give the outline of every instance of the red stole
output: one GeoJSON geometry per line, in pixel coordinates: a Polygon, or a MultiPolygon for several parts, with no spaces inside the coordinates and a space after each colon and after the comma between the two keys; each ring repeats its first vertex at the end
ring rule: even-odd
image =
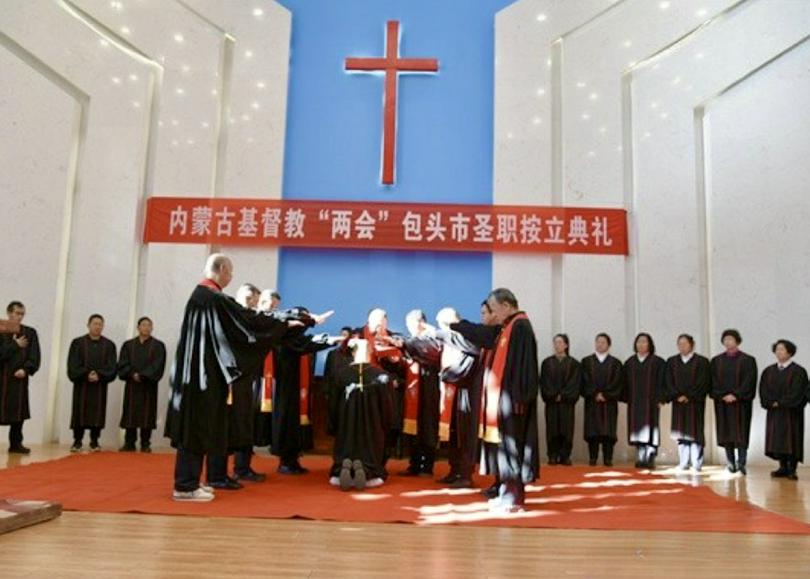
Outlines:
{"type": "Polygon", "coordinates": [[[404,394],[403,425],[403,433],[411,435],[416,435],[418,431],[419,390],[421,381],[420,364],[414,360],[406,363],[405,373],[406,375],[406,382],[404,394]]]}
{"type": "Polygon", "coordinates": [[[222,292],[222,288],[217,283],[212,280],[206,278],[201,281],[198,285],[203,286],[213,291],[218,292],[222,292]]]}
{"type": "Polygon", "coordinates": [[[265,359],[263,373],[263,380],[261,394],[260,412],[265,413],[271,413],[273,408],[272,398],[275,387],[275,365],[274,352],[270,351],[265,359]]]}
{"type": "Polygon", "coordinates": [[[300,404],[300,425],[307,425],[311,424],[310,415],[310,408],[311,364],[311,354],[305,354],[300,356],[299,365],[300,404]]]}
{"type": "MultiPolygon", "coordinates": [[[[450,431],[452,415],[457,388],[455,384],[448,383],[441,381],[440,386],[439,413],[439,441],[446,442],[450,440],[450,431]]],[[[448,367],[451,363],[454,351],[449,350],[447,347],[443,347],[441,355],[441,365],[442,369],[448,367]]]]}
{"type": "Polygon", "coordinates": [[[484,385],[482,389],[481,420],[479,430],[479,436],[485,442],[497,444],[501,442],[501,438],[498,426],[499,405],[504,371],[508,354],[512,330],[516,321],[529,318],[525,313],[519,313],[512,318],[502,329],[493,352],[487,358],[491,360],[491,365],[486,368],[484,378],[484,385]]]}

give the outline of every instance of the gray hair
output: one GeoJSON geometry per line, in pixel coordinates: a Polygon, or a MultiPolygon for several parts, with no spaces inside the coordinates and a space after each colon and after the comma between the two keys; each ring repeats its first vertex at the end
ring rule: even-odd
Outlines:
{"type": "Polygon", "coordinates": [[[498,288],[491,291],[487,299],[493,299],[496,303],[509,305],[515,308],[519,307],[517,298],[512,291],[506,288],[498,288]]]}
{"type": "Polygon", "coordinates": [[[230,265],[232,260],[223,253],[214,253],[209,256],[206,262],[204,273],[207,278],[210,278],[217,274],[219,274],[225,265],[230,265]]]}

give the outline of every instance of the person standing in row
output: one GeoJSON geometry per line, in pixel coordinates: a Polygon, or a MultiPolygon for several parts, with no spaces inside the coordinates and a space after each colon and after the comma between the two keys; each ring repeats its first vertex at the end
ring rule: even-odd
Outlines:
{"type": "Polygon", "coordinates": [[[104,327],[104,318],[99,314],[92,314],[88,320],[88,333],[73,340],[70,347],[68,357],[68,376],[73,384],[73,395],[70,427],[73,431],[74,441],[70,452],[78,452],[82,450],[85,429],[90,429],[90,451],[95,452],[100,451],[99,438],[101,430],[105,427],[108,385],[117,377],[117,366],[116,347],[114,343],[102,335],[104,327]]]}
{"type": "Polygon", "coordinates": [[[600,444],[601,444],[604,466],[612,466],[613,452],[617,437],[618,400],[622,394],[623,384],[623,371],[621,361],[609,354],[612,341],[607,333],[599,333],[595,340],[595,353],[583,359],[581,363],[582,371],[582,395],[585,401],[584,437],[589,447],[589,465],[593,466],[597,464],[600,444]]]}
{"type": "Polygon", "coordinates": [[[565,334],[557,334],[553,339],[554,355],[542,360],[540,376],[540,392],[545,404],[546,434],[549,465],[561,464],[568,466],[572,465],[570,457],[573,443],[575,416],[575,406],[580,394],[581,378],[580,363],[569,356],[569,337],[565,334]]]}
{"type": "Polygon", "coordinates": [[[624,395],[621,400],[627,403],[627,427],[628,443],[637,448],[636,468],[654,468],[657,451],[660,441],[660,405],[664,398],[664,375],[665,361],[655,354],[655,345],[651,334],[641,332],[634,340],[634,355],[627,359],[624,365],[625,377],[624,395]]]}

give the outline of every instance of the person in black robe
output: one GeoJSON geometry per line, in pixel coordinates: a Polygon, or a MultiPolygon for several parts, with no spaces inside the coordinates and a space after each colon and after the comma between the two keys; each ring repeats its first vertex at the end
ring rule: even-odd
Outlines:
{"type": "Polygon", "coordinates": [[[205,503],[213,499],[213,489],[201,487],[200,480],[205,455],[226,456],[229,444],[228,398],[231,384],[243,375],[251,375],[260,366],[269,347],[280,342],[291,327],[311,326],[324,320],[329,315],[315,316],[294,310],[283,312],[254,312],[243,307],[221,291],[232,281],[233,265],[226,255],[212,254],[205,265],[206,278],[193,290],[186,307],[170,381],[172,390],[166,421],[166,433],[176,451],[173,500],[205,503]]]}
{"type": "Polygon", "coordinates": [[[501,510],[512,511],[522,510],[525,503],[525,484],[535,481],[539,475],[537,400],[539,388],[539,368],[535,335],[529,319],[519,308],[517,299],[509,289],[499,288],[490,293],[487,302],[499,326],[486,326],[465,321],[450,325],[452,329],[479,346],[493,351],[485,381],[482,405],[484,410],[483,441],[498,444],[498,471],[501,483],[498,497],[491,499],[491,507],[501,510]]]}
{"type": "Polygon", "coordinates": [[[582,396],[585,401],[584,422],[584,436],[589,448],[589,466],[595,466],[597,462],[601,444],[604,466],[613,466],[613,453],[617,437],[618,400],[622,397],[624,385],[622,362],[608,353],[613,341],[607,333],[599,333],[595,339],[595,353],[581,360],[582,386],[582,396]]]}
{"type": "Polygon", "coordinates": [[[581,379],[580,363],[569,356],[569,337],[565,334],[557,334],[553,339],[554,355],[545,358],[541,364],[540,377],[540,392],[545,405],[546,433],[548,461],[550,465],[562,464],[570,467],[574,433],[575,409],[580,393],[581,379]]]}
{"type": "Polygon", "coordinates": [[[163,342],[152,337],[153,323],[149,317],[141,317],[138,321],[138,336],[127,341],[121,347],[118,364],[118,377],[125,382],[123,409],[119,426],[125,430],[125,441],[120,451],[131,452],[136,450],[136,443],[140,430],[140,447],[142,452],[151,453],[151,435],[156,426],[158,384],[164,374],[166,361],[166,350],[163,342]]]}
{"type": "Polygon", "coordinates": [[[665,361],[655,354],[655,345],[652,337],[646,333],[640,333],[634,340],[634,355],[624,363],[625,383],[622,400],[628,404],[627,417],[627,425],[628,443],[637,448],[636,468],[654,468],[657,451],[660,441],[660,405],[665,401],[665,361]]]}
{"type": "MultiPolygon", "coordinates": [[[[23,445],[23,422],[30,418],[29,395],[29,380],[40,368],[40,350],[37,332],[34,328],[21,325],[18,334],[0,334],[0,425],[9,425],[9,454],[29,454],[31,450],[23,445]]],[[[20,301],[13,301],[6,307],[9,320],[21,323],[25,315],[25,307],[20,301]]]]}
{"type": "Polygon", "coordinates": [[[105,427],[108,386],[117,376],[117,364],[116,347],[114,343],[102,335],[105,319],[99,314],[92,314],[88,321],[88,334],[73,339],[68,354],[68,376],[73,385],[72,413],[70,427],[73,431],[74,442],[69,451],[78,452],[82,450],[84,434],[87,428],[90,432],[90,451],[95,452],[100,451],[99,438],[101,430],[105,427]]]}
{"type": "Polygon", "coordinates": [[[808,374],[804,368],[791,360],[797,351],[796,345],[789,340],[779,339],[772,348],[778,363],[769,366],[763,371],[760,382],[760,399],[762,407],[767,411],[765,450],[766,456],[779,462],[779,468],[771,473],[771,477],[798,480],[796,471],[798,463],[803,461],[804,423],[804,409],[808,384],[808,374]]]}
{"type": "Polygon", "coordinates": [[[733,329],[726,329],[722,335],[722,342],[727,351],[711,359],[712,383],[711,396],[714,400],[717,432],[717,444],[725,448],[728,470],[732,473],[739,472],[744,475],[748,473],[746,467],[752,412],[752,402],[756,394],[756,386],[758,374],[756,359],[738,349],[742,339],[739,332],[733,329]]]}
{"type": "MultiPolygon", "coordinates": [[[[407,357],[416,361],[419,367],[417,388],[418,396],[415,431],[408,432],[403,408],[402,434],[407,437],[410,444],[409,466],[398,475],[403,476],[432,476],[439,436],[439,427],[440,385],[439,378],[441,345],[434,342],[435,348],[422,348],[421,345],[430,344],[431,340],[422,343],[423,338],[435,336],[435,328],[429,325],[423,310],[415,309],[406,314],[406,325],[411,337],[399,340],[396,345],[405,350],[407,357]]],[[[406,357],[404,364],[410,363],[406,357]]],[[[403,395],[403,406],[406,399],[403,395]]]]}
{"type": "Polygon", "coordinates": [[[665,373],[666,401],[672,404],[671,425],[671,438],[678,443],[679,461],[678,470],[686,470],[690,464],[695,471],[701,471],[703,463],[705,442],[704,421],[706,399],[711,387],[711,374],[710,363],[708,359],[694,352],[694,340],[691,335],[681,334],[677,340],[678,354],[668,358],[665,373]]]}
{"type": "Polygon", "coordinates": [[[302,357],[332,347],[335,342],[324,334],[316,336],[306,335],[302,327],[291,331],[274,351],[276,363],[276,381],[273,399],[271,442],[271,453],[279,457],[280,463],[276,472],[286,475],[300,475],[309,472],[298,462],[302,451],[308,446],[304,426],[301,421],[301,389],[302,371],[312,372],[311,363],[302,369],[302,357]]]}
{"type": "Polygon", "coordinates": [[[330,484],[338,486],[343,490],[372,488],[382,485],[388,476],[386,469],[386,440],[394,422],[393,392],[390,384],[392,377],[378,366],[370,364],[366,340],[361,338],[362,330],[358,330],[342,344],[332,362],[329,372],[330,423],[334,429],[333,465],[330,470],[330,484]],[[356,358],[351,355],[353,349],[358,352],[356,358]]]}

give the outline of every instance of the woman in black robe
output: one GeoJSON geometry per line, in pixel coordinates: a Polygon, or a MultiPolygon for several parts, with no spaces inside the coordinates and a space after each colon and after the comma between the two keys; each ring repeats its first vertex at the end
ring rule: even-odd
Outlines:
{"type": "Polygon", "coordinates": [[[803,462],[804,416],[805,397],[808,384],[808,374],[804,368],[792,361],[797,349],[795,344],[789,340],[779,339],[772,348],[778,363],[769,366],[763,371],[760,382],[760,399],[762,407],[767,411],[765,450],[766,456],[779,462],[779,468],[771,473],[771,477],[798,480],[796,471],[798,462],[803,462]]]}
{"type": "Polygon", "coordinates": [[[604,466],[613,466],[613,451],[617,438],[618,399],[622,396],[623,384],[622,362],[608,353],[612,342],[609,334],[601,333],[595,337],[595,353],[583,359],[581,363],[582,379],[582,396],[585,401],[584,426],[584,437],[589,447],[589,466],[597,465],[599,449],[601,444],[604,466]]]}
{"type": "Polygon", "coordinates": [[[637,459],[635,464],[637,468],[654,468],[657,451],[660,441],[660,405],[664,400],[664,377],[665,361],[655,354],[655,345],[652,337],[646,333],[640,333],[634,340],[634,356],[628,358],[624,365],[625,375],[625,386],[622,401],[627,403],[627,425],[628,443],[637,448],[637,459]]]}
{"type": "Polygon", "coordinates": [[[706,399],[711,387],[711,374],[710,363],[708,359],[694,352],[694,338],[687,334],[682,334],[677,338],[678,354],[668,359],[666,370],[666,401],[672,403],[671,438],[678,443],[679,457],[679,470],[685,470],[691,465],[696,471],[700,471],[703,463],[705,440],[704,423],[706,399]]]}
{"type": "Polygon", "coordinates": [[[572,464],[570,458],[573,442],[576,403],[580,394],[581,376],[580,363],[569,356],[569,340],[567,334],[557,334],[552,341],[555,353],[542,361],[540,373],[540,392],[545,405],[546,434],[549,465],[561,464],[568,466],[572,464]]]}

